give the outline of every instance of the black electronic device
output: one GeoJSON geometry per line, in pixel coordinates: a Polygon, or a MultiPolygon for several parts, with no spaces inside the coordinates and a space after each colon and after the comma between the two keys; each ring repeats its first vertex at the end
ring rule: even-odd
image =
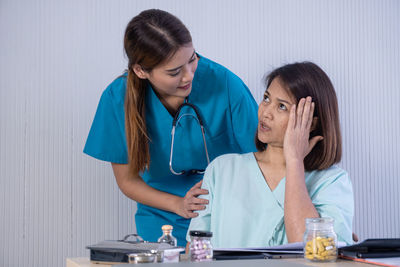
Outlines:
{"type": "Polygon", "coordinates": [[[362,258],[379,258],[396,257],[400,257],[400,238],[386,238],[384,239],[367,239],[357,244],[352,245],[339,248],[339,255],[343,257],[362,258]]]}
{"type": "Polygon", "coordinates": [[[94,262],[100,262],[102,263],[107,262],[111,263],[122,262],[128,262],[128,255],[132,253],[141,253],[146,252],[153,253],[156,251],[165,251],[163,250],[177,248],[167,243],[159,243],[143,241],[141,237],[135,234],[131,234],[126,236],[121,240],[108,240],[92,245],[85,247],[90,250],[90,260],[94,262]],[[137,239],[133,241],[128,240],[128,238],[133,236],[137,239]]]}

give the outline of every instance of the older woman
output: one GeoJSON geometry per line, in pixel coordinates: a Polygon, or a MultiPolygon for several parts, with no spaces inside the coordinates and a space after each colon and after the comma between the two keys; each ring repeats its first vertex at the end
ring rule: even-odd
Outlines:
{"type": "Polygon", "coordinates": [[[354,211],[352,184],[346,171],[334,165],[341,160],[342,149],[337,100],[334,88],[328,76],[315,64],[308,62],[286,65],[275,70],[267,76],[265,94],[258,110],[258,128],[256,136],[257,153],[237,154],[230,154],[218,157],[208,167],[205,174],[202,188],[209,190],[209,195],[203,197],[210,202],[205,210],[200,211],[197,218],[192,219],[189,230],[206,230],[214,232],[212,242],[215,247],[248,247],[277,245],[292,242],[302,241],[305,228],[305,218],[316,217],[330,217],[335,220],[334,227],[340,241],[352,244],[352,223],[354,211]]]}

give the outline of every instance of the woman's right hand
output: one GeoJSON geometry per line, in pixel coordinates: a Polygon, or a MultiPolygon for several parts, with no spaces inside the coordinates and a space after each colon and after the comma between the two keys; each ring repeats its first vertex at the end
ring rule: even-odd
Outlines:
{"type": "Polygon", "coordinates": [[[297,106],[293,105],[290,109],[289,121],[288,122],[287,127],[284,138],[284,153],[286,164],[293,161],[299,162],[303,162],[305,157],[308,155],[316,144],[318,142],[324,138],[321,136],[315,136],[309,140],[310,131],[313,121],[314,117],[313,117],[315,106],[315,104],[310,96],[306,98],[301,98],[297,106]]]}
{"type": "Polygon", "coordinates": [[[208,194],[208,190],[204,189],[201,189],[202,181],[201,179],[201,181],[195,184],[186,194],[182,199],[181,197],[178,203],[177,211],[176,213],[181,216],[185,218],[193,218],[198,216],[198,213],[194,211],[203,210],[207,207],[204,205],[208,204],[208,199],[202,199],[197,197],[200,195],[204,195],[208,194]]]}

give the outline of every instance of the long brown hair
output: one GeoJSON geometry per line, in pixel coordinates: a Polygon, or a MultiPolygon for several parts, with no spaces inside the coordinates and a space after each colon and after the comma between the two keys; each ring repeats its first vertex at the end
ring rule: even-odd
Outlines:
{"type": "Polygon", "coordinates": [[[139,64],[144,71],[149,72],[156,66],[172,57],[178,49],[192,41],[190,33],[184,25],[178,18],[167,12],[155,9],[150,9],[142,12],[131,20],[126,27],[124,39],[124,49],[129,61],[128,64],[128,73],[126,85],[125,108],[125,120],[129,162],[131,171],[135,174],[148,168],[150,163],[149,138],[146,127],[146,122],[145,113],[146,109],[145,104],[146,90],[148,90],[148,80],[140,79],[133,70],[135,64],[139,64]]]}
{"type": "MultiPolygon", "coordinates": [[[[274,70],[267,76],[265,81],[267,90],[270,85],[275,78],[279,78],[287,92],[295,98],[297,104],[301,98],[311,96],[315,104],[314,117],[318,118],[317,124],[314,130],[310,132],[310,138],[317,136],[323,136],[324,139],[318,142],[304,160],[304,166],[307,171],[325,169],[336,163],[340,162],[342,154],[342,142],[339,119],[338,104],[336,94],[332,83],[327,75],[320,67],[313,63],[309,62],[288,64],[274,70]]],[[[259,151],[266,150],[266,145],[260,141],[256,134],[256,146],[259,151]]]]}

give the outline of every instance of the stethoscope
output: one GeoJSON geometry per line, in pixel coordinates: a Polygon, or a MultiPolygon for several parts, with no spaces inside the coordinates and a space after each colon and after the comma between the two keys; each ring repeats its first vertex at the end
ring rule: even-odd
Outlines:
{"type": "Polygon", "coordinates": [[[182,118],[186,116],[191,116],[196,119],[200,126],[202,134],[205,151],[207,162],[207,166],[210,162],[206,143],[203,122],[196,106],[192,104],[187,102],[187,99],[185,99],[185,102],[179,106],[173,120],[171,134],[171,147],[169,165],[170,170],[174,175],[193,174],[204,174],[205,170],[198,170],[194,169],[186,171],[184,170],[180,172],[175,172],[172,166],[173,156],[174,138],[176,125],[181,119],[182,118]],[[183,107],[184,107],[187,106],[193,109],[196,115],[189,113],[185,113],[180,116],[180,112],[183,107]]]}

